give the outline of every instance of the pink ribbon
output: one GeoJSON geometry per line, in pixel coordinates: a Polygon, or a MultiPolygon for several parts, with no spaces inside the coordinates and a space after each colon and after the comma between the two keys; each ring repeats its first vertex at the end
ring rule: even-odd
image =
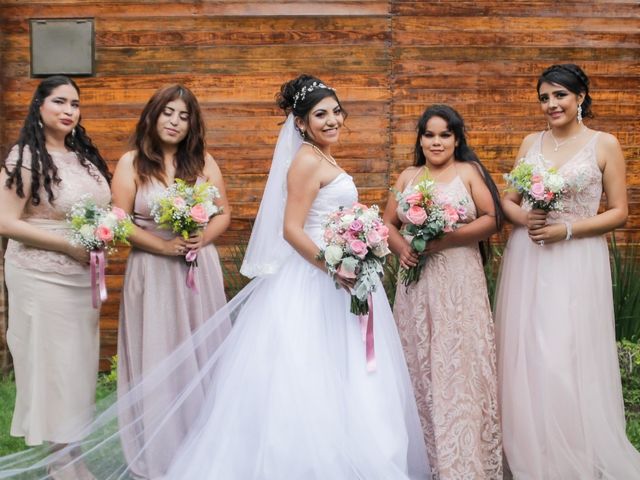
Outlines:
{"type": "Polygon", "coordinates": [[[105,266],[106,262],[103,250],[90,251],[90,271],[92,295],[92,304],[93,308],[99,308],[99,301],[102,302],[107,299],[107,295],[105,273],[105,266]]]}
{"type": "Polygon", "coordinates": [[[189,266],[189,268],[186,279],[186,283],[187,287],[191,289],[197,293],[199,293],[196,285],[195,278],[195,273],[197,254],[197,250],[191,250],[186,254],[185,259],[189,266]]]}
{"type": "Polygon", "coordinates": [[[368,304],[369,310],[367,315],[360,315],[359,317],[363,342],[365,343],[366,355],[367,371],[372,372],[376,370],[376,362],[374,341],[373,320],[374,320],[373,313],[373,303],[372,296],[368,295],[368,304]]]}

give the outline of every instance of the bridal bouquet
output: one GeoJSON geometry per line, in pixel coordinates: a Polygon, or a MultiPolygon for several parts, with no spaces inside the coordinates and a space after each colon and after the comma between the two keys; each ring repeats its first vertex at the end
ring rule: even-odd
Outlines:
{"type": "Polygon", "coordinates": [[[418,265],[408,268],[401,267],[399,273],[399,280],[407,286],[418,281],[422,270],[426,262],[426,255],[419,255],[426,250],[428,241],[442,237],[446,233],[453,231],[457,226],[458,222],[466,219],[466,201],[454,203],[450,201],[438,191],[436,183],[426,172],[419,182],[410,190],[406,193],[396,192],[396,196],[400,207],[409,222],[405,224],[401,232],[406,238],[410,238],[410,244],[413,250],[419,254],[418,265]]]}
{"type": "Polygon", "coordinates": [[[562,206],[561,200],[565,193],[567,186],[565,179],[553,168],[546,169],[521,161],[510,173],[503,175],[509,186],[509,190],[514,191],[521,195],[524,200],[531,205],[532,209],[540,209],[548,212],[554,210],[559,210],[562,206]]]}
{"type": "MultiPolygon", "coordinates": [[[[219,189],[205,182],[191,185],[180,179],[177,180],[151,201],[151,216],[158,225],[180,235],[186,240],[192,235],[205,227],[212,216],[222,213],[222,209],[214,204],[214,200],[220,197],[219,189]]],[[[197,267],[197,251],[191,250],[185,254],[185,260],[189,268],[187,279],[187,286],[195,290],[194,268],[197,267]]]]}
{"type": "Polygon", "coordinates": [[[383,267],[386,255],[390,253],[387,242],[388,236],[388,229],[381,220],[377,206],[368,207],[357,202],[350,208],[341,208],[329,215],[324,224],[324,240],[327,246],[319,252],[318,258],[323,260],[330,274],[334,278],[338,274],[345,278],[355,279],[351,300],[351,312],[357,315],[365,315],[369,313],[369,295],[375,290],[377,281],[383,274],[383,267]]]}
{"type": "Polygon", "coordinates": [[[341,208],[329,215],[324,224],[324,239],[327,246],[319,252],[318,258],[324,260],[327,270],[334,279],[338,275],[356,280],[352,290],[350,312],[359,316],[362,337],[365,347],[367,370],[372,372],[376,367],[373,328],[372,292],[375,291],[378,280],[383,276],[383,267],[386,257],[390,252],[388,248],[388,229],[381,220],[377,206],[368,207],[357,202],[350,208],[341,208]]]}
{"type": "Polygon", "coordinates": [[[67,216],[67,220],[70,226],[71,234],[70,242],[74,245],[83,247],[90,252],[90,264],[93,307],[97,308],[98,287],[100,300],[103,301],[107,299],[105,276],[105,261],[104,252],[113,252],[118,241],[129,245],[128,238],[133,230],[133,224],[129,215],[123,210],[117,207],[104,208],[98,206],[90,196],[86,195],[72,206],[67,216]]]}

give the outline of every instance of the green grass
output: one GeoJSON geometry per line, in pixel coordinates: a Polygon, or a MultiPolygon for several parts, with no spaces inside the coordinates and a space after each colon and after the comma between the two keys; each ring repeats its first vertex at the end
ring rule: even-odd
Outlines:
{"type": "MultiPolygon", "coordinates": [[[[1,456],[27,449],[22,438],[13,437],[9,435],[15,400],[15,383],[12,375],[8,375],[0,378],[0,456],[1,456]]],[[[100,375],[96,395],[98,401],[103,399],[115,392],[115,382],[107,378],[107,375],[100,375]]]]}

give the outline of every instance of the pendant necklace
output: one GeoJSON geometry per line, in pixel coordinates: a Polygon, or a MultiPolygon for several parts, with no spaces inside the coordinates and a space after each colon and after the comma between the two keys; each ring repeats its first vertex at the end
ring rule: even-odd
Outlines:
{"type": "Polygon", "coordinates": [[[338,168],[339,168],[337,163],[335,159],[331,156],[326,154],[318,147],[314,144],[310,142],[306,141],[301,142],[310,146],[311,146],[314,151],[324,159],[332,165],[338,168]]]}
{"type": "Polygon", "coordinates": [[[549,130],[549,132],[553,141],[555,145],[554,150],[554,152],[557,152],[559,148],[563,146],[563,145],[576,139],[587,129],[585,127],[581,127],[583,128],[575,135],[564,140],[559,142],[553,134],[552,130],[549,130]]]}

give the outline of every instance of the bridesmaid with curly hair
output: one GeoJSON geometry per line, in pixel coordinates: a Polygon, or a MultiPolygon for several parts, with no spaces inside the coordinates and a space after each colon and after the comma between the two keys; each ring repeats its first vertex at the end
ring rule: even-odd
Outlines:
{"type": "MultiPolygon", "coordinates": [[[[53,76],[42,81],[36,89],[17,142],[3,163],[0,173],[0,235],[9,238],[5,259],[5,277],[8,293],[8,324],[7,341],[13,358],[17,393],[10,435],[23,437],[28,446],[50,442],[54,451],[79,440],[79,430],[92,419],[99,357],[99,310],[93,308],[87,250],[69,243],[69,229],[65,218],[72,206],[88,194],[101,206],[108,205],[111,198],[109,184],[111,177],[106,163],[81,125],[79,88],[73,80],[64,76],[53,76]]],[[[89,478],[82,462],[73,465],[73,479],[89,478]]],[[[61,476],[53,465],[49,472],[52,479],[71,478],[61,476]]]]}

